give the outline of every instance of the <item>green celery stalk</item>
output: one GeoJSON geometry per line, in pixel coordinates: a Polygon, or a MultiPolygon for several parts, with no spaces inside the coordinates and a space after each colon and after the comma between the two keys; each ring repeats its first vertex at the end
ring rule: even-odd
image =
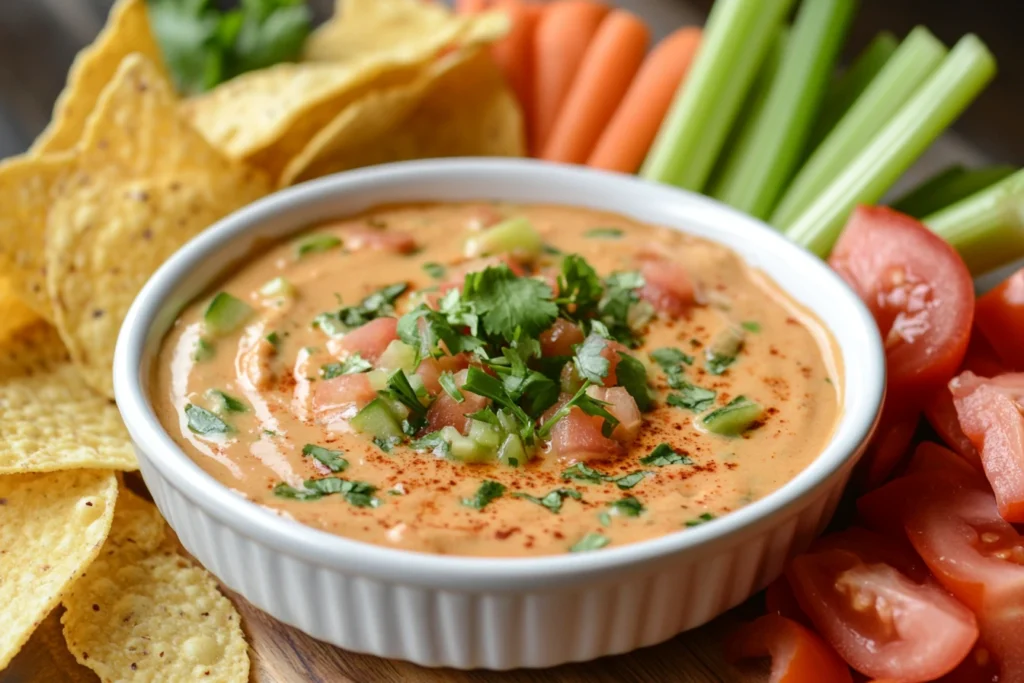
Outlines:
{"type": "Polygon", "coordinates": [[[1018,170],[1013,174],[994,184],[924,218],[923,222],[937,234],[947,240],[961,255],[972,274],[979,275],[1012,262],[1024,256],[1024,170],[1018,170]]]}
{"type": "Polygon", "coordinates": [[[863,50],[841,76],[833,80],[827,89],[818,118],[812,130],[809,147],[814,148],[823,140],[878,74],[901,43],[893,34],[887,31],[881,31],[863,50]]]}
{"type": "Polygon", "coordinates": [[[712,7],[695,60],[660,128],[641,170],[641,175],[650,180],[668,183],[696,191],[702,190],[747,94],[782,21],[794,0],[718,0],[712,7]]]}
{"type": "Polygon", "coordinates": [[[823,257],[829,253],[852,209],[859,203],[873,203],[878,201],[900,176],[941,133],[962,112],[993,77],[996,69],[994,58],[981,40],[971,33],[960,40],[939,67],[851,162],[814,200],[797,218],[779,226],[794,241],[823,257]]]}
{"type": "Polygon", "coordinates": [[[1018,169],[1008,165],[998,165],[975,169],[967,169],[960,165],[955,165],[938,173],[890,204],[891,208],[919,219],[937,212],[990,186],[1013,174],[1018,169]]]}
{"type": "Polygon", "coordinates": [[[782,61],[773,81],[762,111],[748,121],[731,156],[727,162],[719,184],[710,192],[713,196],[759,218],[767,218],[794,171],[822,99],[827,81],[831,75],[854,10],[854,0],[810,0],[802,3],[786,46],[782,61]]]}
{"type": "Polygon", "coordinates": [[[917,91],[921,83],[937,69],[947,52],[942,43],[923,27],[917,27],[907,37],[882,70],[805,163],[789,186],[772,215],[770,222],[777,226],[784,226],[795,220],[870,142],[874,136],[890,122],[899,110],[917,91]]]}

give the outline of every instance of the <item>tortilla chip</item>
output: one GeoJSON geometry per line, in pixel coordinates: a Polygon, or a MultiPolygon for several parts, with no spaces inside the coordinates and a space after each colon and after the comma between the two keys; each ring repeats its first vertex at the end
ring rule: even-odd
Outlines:
{"type": "Polygon", "coordinates": [[[123,490],[127,504],[118,506],[110,536],[101,553],[63,601],[66,611],[62,619],[66,643],[79,662],[95,671],[103,680],[248,681],[249,659],[239,617],[230,601],[220,593],[213,577],[161,543],[154,529],[164,527],[155,506],[123,490]]]}
{"type": "Polygon", "coordinates": [[[242,75],[184,103],[183,110],[188,118],[212,143],[230,157],[248,161],[277,178],[288,162],[345,107],[373,91],[413,81],[425,65],[445,49],[498,38],[508,29],[505,15],[492,13],[469,16],[455,16],[437,6],[415,0],[360,0],[344,15],[331,21],[309,40],[310,55],[318,61],[295,64],[282,64],[242,75]],[[394,15],[376,8],[400,8],[403,14],[402,27],[414,36],[398,42],[390,38],[388,19],[394,15]],[[334,48],[352,43],[358,50],[334,48]]]}
{"type": "Polygon", "coordinates": [[[49,614],[67,588],[97,556],[110,529],[118,490],[116,478],[112,472],[84,470],[38,474],[0,476],[0,624],[0,669],[6,666],[42,620],[49,614]]]}
{"type": "Polygon", "coordinates": [[[24,304],[17,294],[13,283],[7,278],[0,276],[0,346],[17,331],[38,320],[37,314],[30,308],[24,304]]]}
{"type": "Polygon", "coordinates": [[[51,122],[35,142],[29,153],[36,155],[71,149],[79,140],[89,117],[105,85],[110,81],[124,57],[132,53],[140,53],[160,65],[161,55],[159,47],[150,29],[144,0],[118,0],[111,9],[106,25],[94,41],[79,53],[69,71],[67,84],[57,100],[51,122]]]}
{"type": "Polygon", "coordinates": [[[410,159],[461,156],[522,156],[525,152],[522,113],[493,61],[484,50],[478,48],[450,54],[436,63],[414,84],[395,88],[366,97],[346,109],[307,146],[289,165],[282,177],[282,182],[290,184],[357,167],[410,159]]]}
{"type": "Polygon", "coordinates": [[[40,472],[81,468],[123,470],[134,470],[139,466],[130,441],[115,404],[91,390],[68,360],[66,352],[55,330],[42,321],[13,334],[0,348],[0,474],[40,472]]]}

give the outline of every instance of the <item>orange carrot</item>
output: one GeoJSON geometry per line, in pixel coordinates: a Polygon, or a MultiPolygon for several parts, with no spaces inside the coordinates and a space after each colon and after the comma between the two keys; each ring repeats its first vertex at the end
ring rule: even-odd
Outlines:
{"type": "Polygon", "coordinates": [[[633,82],[598,141],[587,162],[592,167],[629,173],[635,173],[642,163],[680,84],[686,75],[700,42],[701,30],[696,27],[684,27],[671,34],[658,44],[643,63],[633,82]]]}
{"type": "Polygon", "coordinates": [[[574,163],[584,163],[629,86],[643,60],[649,39],[649,31],[641,20],[626,11],[615,10],[601,23],[586,53],[540,157],[549,160],[574,163]]]}
{"type": "Polygon", "coordinates": [[[471,14],[485,11],[489,5],[488,0],[455,0],[454,5],[455,11],[460,14],[471,14]]]}
{"type": "MultiPolygon", "coordinates": [[[[493,45],[491,53],[517,98],[523,111],[524,121],[529,122],[532,117],[532,78],[533,74],[532,47],[535,29],[541,10],[540,6],[515,0],[498,0],[492,7],[508,12],[511,23],[510,31],[504,38],[493,45]]],[[[527,125],[527,140],[529,145],[530,131],[527,125]]]]}
{"type": "Polygon", "coordinates": [[[538,23],[534,39],[533,56],[535,66],[532,128],[535,150],[543,149],[554,126],[559,111],[569,91],[587,50],[601,22],[610,11],[606,6],[590,0],[562,0],[546,7],[538,23]]]}

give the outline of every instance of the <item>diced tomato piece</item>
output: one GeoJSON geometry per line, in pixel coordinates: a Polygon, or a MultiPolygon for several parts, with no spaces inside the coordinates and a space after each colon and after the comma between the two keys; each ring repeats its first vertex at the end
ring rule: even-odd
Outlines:
{"type": "MultiPolygon", "coordinates": [[[[604,436],[601,429],[605,421],[600,417],[588,415],[578,408],[573,407],[568,415],[557,422],[552,429],[550,435],[550,450],[561,460],[567,462],[581,461],[586,462],[616,458],[622,456],[626,451],[619,441],[604,436]]],[[[564,393],[557,403],[546,412],[542,422],[550,417],[572,397],[564,393]]]]}
{"type": "Polygon", "coordinates": [[[403,231],[391,229],[379,229],[370,227],[364,228],[354,227],[345,230],[343,236],[344,247],[349,251],[359,251],[364,249],[386,251],[401,254],[408,254],[414,252],[418,245],[413,235],[403,231]]]}
{"type": "Polygon", "coordinates": [[[1024,269],[1021,269],[995,288],[979,298],[976,303],[976,323],[1001,360],[1010,369],[1017,371],[1024,371],[1024,269]]]}
{"type": "Polygon", "coordinates": [[[962,430],[979,451],[985,472],[999,505],[1000,514],[1010,522],[1024,522],[1024,416],[1021,412],[1024,401],[1024,373],[1011,373],[988,379],[981,378],[968,371],[953,380],[950,386],[962,430]]]}
{"type": "Polygon", "coordinates": [[[954,669],[971,649],[979,635],[974,615],[930,579],[916,580],[898,566],[910,561],[899,547],[884,537],[861,531],[852,536],[835,535],[816,549],[793,560],[786,574],[801,607],[830,645],[856,670],[874,678],[890,678],[906,682],[931,680],[954,669]],[[883,560],[895,557],[893,564],[883,560]]]}
{"type": "Polygon", "coordinates": [[[913,218],[884,207],[860,206],[854,212],[828,261],[863,299],[874,316],[885,342],[888,373],[888,401],[919,408],[950,380],[961,364],[968,344],[974,311],[973,281],[961,258],[950,245],[913,218]]]}
{"type": "Polygon", "coordinates": [[[852,683],[852,677],[847,666],[834,651],[813,632],[796,622],[776,614],[767,614],[751,623],[740,626],[730,639],[726,649],[729,658],[735,660],[770,656],[772,661],[770,683],[852,683]]]}
{"type": "Polygon", "coordinates": [[[990,648],[980,639],[965,659],[952,671],[937,679],[935,683],[997,683],[1011,679],[1000,679],[1000,668],[992,654],[990,648]]]}
{"type": "Polygon", "coordinates": [[[1024,538],[1015,528],[1000,517],[994,495],[973,487],[951,488],[939,496],[917,496],[904,515],[904,523],[908,538],[943,587],[972,609],[978,618],[983,639],[1001,665],[1001,681],[1024,681],[1024,640],[1020,636],[1020,628],[1024,615],[1024,538]]]}
{"type": "Polygon", "coordinates": [[[803,613],[798,604],[786,577],[781,575],[766,588],[764,595],[766,611],[770,614],[776,614],[807,626],[811,625],[809,620],[803,613]]]}
{"type": "Polygon", "coordinates": [[[443,355],[438,358],[424,358],[416,369],[416,373],[420,375],[428,392],[435,395],[442,390],[438,379],[442,373],[447,372],[455,373],[469,367],[470,355],[464,353],[455,355],[443,355]]]}
{"type": "Polygon", "coordinates": [[[883,533],[893,538],[904,538],[903,515],[917,497],[941,497],[949,494],[950,490],[971,484],[969,480],[964,480],[958,475],[951,474],[948,470],[934,468],[930,471],[920,471],[897,478],[874,490],[858,498],[856,505],[859,517],[870,529],[883,533]]]}
{"type": "Polygon", "coordinates": [[[343,337],[329,339],[327,345],[328,350],[332,355],[343,357],[357,353],[363,358],[371,362],[376,362],[391,342],[398,339],[397,329],[398,319],[391,317],[382,317],[371,321],[346,333],[343,337]]]}
{"type": "Polygon", "coordinates": [[[350,419],[361,408],[378,396],[365,373],[343,375],[316,382],[313,394],[313,409],[318,422],[325,423],[340,419],[350,419]]]}
{"type": "Polygon", "coordinates": [[[906,474],[911,475],[918,473],[944,473],[954,479],[961,479],[984,489],[988,485],[980,469],[980,460],[977,465],[953,451],[933,442],[921,442],[917,447],[914,454],[907,467],[906,474]]]}
{"type": "Polygon", "coordinates": [[[638,436],[642,421],[641,413],[634,399],[624,387],[613,387],[609,388],[592,386],[587,389],[587,394],[600,401],[607,403],[604,409],[619,421],[612,434],[612,438],[626,445],[631,444],[638,436]]]}
{"type": "Polygon", "coordinates": [[[887,399],[879,424],[859,465],[861,480],[867,491],[882,484],[893,472],[908,452],[919,421],[919,412],[915,410],[908,412],[898,402],[887,399]]]}
{"type": "Polygon", "coordinates": [[[571,356],[573,352],[573,346],[580,343],[584,340],[584,336],[578,325],[562,318],[558,318],[553,325],[539,336],[542,354],[546,356],[571,356]]]}
{"type": "Polygon", "coordinates": [[[457,401],[445,392],[441,392],[432,403],[426,414],[427,426],[424,432],[433,432],[447,426],[453,426],[463,434],[467,434],[471,420],[466,416],[487,407],[489,399],[460,388],[465,382],[468,374],[467,370],[461,370],[455,376],[455,381],[464,399],[461,403],[457,401]]]}
{"type": "Polygon", "coordinates": [[[674,318],[682,317],[695,301],[695,288],[684,267],[680,264],[665,258],[645,258],[641,264],[640,270],[645,282],[639,293],[640,297],[653,305],[656,310],[674,318]]]}

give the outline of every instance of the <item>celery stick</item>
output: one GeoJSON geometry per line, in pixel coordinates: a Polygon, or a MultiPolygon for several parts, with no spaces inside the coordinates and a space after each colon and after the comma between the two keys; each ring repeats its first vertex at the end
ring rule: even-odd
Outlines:
{"type": "Polygon", "coordinates": [[[1014,261],[1024,256],[1024,170],[1020,170],[1000,181],[942,210],[925,217],[923,222],[937,234],[944,238],[960,253],[972,274],[979,275],[1014,261]]]}
{"type": "Polygon", "coordinates": [[[954,165],[928,179],[905,195],[890,204],[891,208],[917,218],[922,218],[960,201],[1000,181],[1014,173],[1017,169],[1013,166],[999,165],[975,169],[967,169],[959,165],[954,165]]]}
{"type": "Polygon", "coordinates": [[[826,256],[830,251],[852,209],[859,203],[873,203],[878,201],[899,177],[941,133],[970,103],[995,74],[995,61],[985,45],[974,34],[968,34],[960,40],[938,68],[891,120],[856,157],[815,199],[796,219],[778,227],[783,228],[790,238],[820,256],[826,256]]]}
{"type": "Polygon", "coordinates": [[[784,226],[795,220],[869,143],[875,135],[891,121],[902,105],[910,99],[923,81],[936,70],[946,54],[946,48],[928,30],[918,26],[907,37],[883,69],[827,137],[812,154],[797,174],[783,196],[770,221],[773,225],[784,226]]]}
{"type": "Polygon", "coordinates": [[[712,195],[759,218],[767,218],[796,167],[835,63],[854,9],[854,0],[814,0],[802,4],[763,109],[740,134],[739,141],[723,172],[720,184],[712,190],[712,195]]]}
{"type": "Polygon", "coordinates": [[[713,6],[704,30],[700,48],[688,75],[676,95],[641,170],[641,175],[650,180],[669,183],[696,191],[703,188],[732,124],[784,16],[794,0],[718,0],[713,6]]]}
{"type": "Polygon", "coordinates": [[[893,34],[884,31],[879,33],[857,57],[849,68],[839,77],[833,80],[827,89],[818,118],[812,130],[809,143],[812,148],[817,146],[840,120],[882,69],[901,43],[893,34]]]}

